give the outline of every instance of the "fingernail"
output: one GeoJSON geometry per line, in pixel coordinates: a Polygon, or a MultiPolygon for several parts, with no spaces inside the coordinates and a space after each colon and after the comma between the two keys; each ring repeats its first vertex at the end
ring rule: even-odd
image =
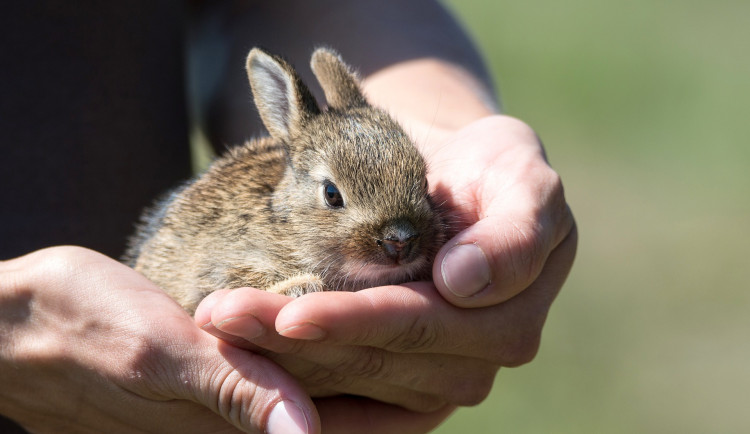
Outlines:
{"type": "Polygon", "coordinates": [[[279,334],[289,338],[307,340],[320,340],[326,336],[326,332],[316,325],[309,322],[297,325],[279,331],[279,334]]]}
{"type": "Polygon", "coordinates": [[[216,328],[224,332],[243,337],[245,339],[250,340],[260,336],[265,332],[265,328],[261,322],[257,318],[252,315],[243,315],[241,316],[228,318],[223,320],[216,324],[216,328]]]}
{"type": "Polygon", "coordinates": [[[308,433],[310,430],[307,418],[303,410],[293,402],[288,400],[282,400],[274,407],[269,416],[266,429],[269,434],[274,434],[278,433],[285,434],[308,433]]]}
{"type": "Polygon", "coordinates": [[[455,246],[448,251],[441,264],[441,273],[446,286],[455,296],[464,298],[472,296],[487,287],[491,281],[491,276],[489,264],[484,253],[478,245],[474,244],[464,244],[455,246]]]}

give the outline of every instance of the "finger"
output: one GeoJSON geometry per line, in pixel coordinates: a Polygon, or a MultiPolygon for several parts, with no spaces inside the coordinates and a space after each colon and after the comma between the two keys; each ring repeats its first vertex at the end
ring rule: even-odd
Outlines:
{"type": "Polygon", "coordinates": [[[286,297],[248,289],[239,289],[227,294],[213,306],[214,312],[212,317],[219,328],[219,332],[247,338],[256,346],[264,349],[264,354],[294,374],[306,387],[311,394],[326,395],[334,392],[363,395],[418,411],[429,411],[442,406],[446,403],[445,397],[449,396],[461,404],[475,403],[484,398],[494,375],[492,366],[468,370],[469,374],[457,379],[458,373],[467,372],[466,366],[474,366],[452,356],[450,361],[439,355],[420,355],[400,356],[376,348],[322,344],[286,338],[275,332],[274,325],[277,312],[290,300],[286,297]],[[432,374],[441,372],[437,381],[432,374]],[[250,332],[244,330],[248,323],[250,332]],[[471,387],[481,383],[482,387],[471,387]],[[492,373],[479,376],[488,371],[492,373]]]}
{"type": "Polygon", "coordinates": [[[273,327],[276,315],[281,308],[294,299],[286,296],[252,288],[239,288],[228,292],[224,292],[214,297],[206,303],[206,308],[210,307],[210,320],[216,328],[224,332],[250,340],[270,332],[276,333],[273,327]],[[266,328],[271,323],[271,329],[266,328]]]}
{"type": "MultiPolygon", "coordinates": [[[[287,372],[267,358],[236,348],[237,344],[250,349],[257,348],[243,339],[214,327],[209,315],[234,291],[222,290],[208,295],[199,306],[194,319],[198,325],[203,323],[203,329],[227,341],[232,345],[221,342],[193,346],[198,353],[193,358],[181,356],[179,360],[187,362],[180,366],[179,382],[189,387],[182,391],[191,394],[193,399],[214,411],[236,427],[251,432],[259,431],[273,433],[302,433],[319,432],[319,416],[306,391],[287,372]]],[[[203,340],[212,339],[204,336],[203,340]]]]}
{"type": "Polygon", "coordinates": [[[251,344],[245,339],[235,334],[231,334],[218,329],[211,320],[211,316],[215,306],[227,295],[232,291],[230,290],[216,290],[202,300],[196,309],[194,316],[194,320],[196,325],[206,332],[228,343],[237,347],[252,350],[257,350],[257,347],[251,344]]]}
{"type": "Polygon", "coordinates": [[[356,432],[361,434],[378,433],[399,433],[404,434],[429,432],[442,422],[456,409],[452,406],[445,406],[435,411],[427,413],[417,413],[395,406],[364,398],[350,397],[334,397],[315,400],[320,414],[323,431],[328,434],[347,434],[356,432]]]}
{"type": "MultiPolygon", "coordinates": [[[[196,323],[201,325],[203,330],[235,346],[266,355],[267,351],[262,346],[256,345],[254,341],[259,342],[264,338],[279,337],[275,330],[274,324],[276,315],[281,308],[293,299],[289,297],[252,288],[240,288],[230,291],[226,290],[214,292],[203,300],[196,311],[196,323]]],[[[288,346],[296,342],[288,340],[288,346]]]]}
{"type": "Polygon", "coordinates": [[[530,361],[536,353],[549,307],[560,289],[571,267],[576,245],[576,232],[574,231],[550,254],[545,268],[534,283],[517,296],[499,305],[467,310],[450,305],[437,293],[432,285],[421,283],[368,289],[354,293],[323,293],[311,294],[290,303],[279,312],[275,325],[282,335],[296,339],[308,339],[307,327],[316,327],[316,341],[341,345],[357,345],[372,346],[396,352],[405,352],[451,354],[477,358],[502,366],[515,366],[530,361]]]}
{"type": "MultiPolygon", "coordinates": [[[[440,408],[448,403],[473,405],[482,400],[462,401],[464,394],[458,392],[455,396],[443,389],[442,394],[432,393],[427,393],[417,390],[414,384],[416,380],[411,377],[412,382],[404,382],[400,384],[395,384],[366,377],[350,376],[336,370],[343,366],[328,367],[323,364],[309,361],[300,358],[295,355],[281,354],[276,354],[271,356],[275,362],[294,373],[295,378],[305,385],[305,389],[314,397],[349,395],[366,397],[414,411],[421,412],[430,412],[440,408]]],[[[409,365],[407,372],[414,373],[413,377],[422,377],[418,381],[426,384],[428,375],[415,374],[414,367],[409,365]]],[[[360,367],[370,362],[354,357],[360,367]]],[[[377,369],[378,365],[368,364],[369,369],[377,369]]],[[[342,369],[351,366],[348,359],[342,369]]],[[[482,399],[487,397],[483,394],[482,399]]]]}
{"type": "Polygon", "coordinates": [[[515,296],[535,281],[544,268],[549,254],[570,232],[573,226],[572,214],[565,203],[559,178],[552,170],[547,168],[544,191],[520,192],[517,199],[509,198],[490,206],[483,218],[457,235],[440,250],[433,265],[433,276],[436,287],[448,302],[461,307],[484,307],[498,304],[515,296]]]}
{"type": "Polygon", "coordinates": [[[144,354],[144,359],[139,364],[146,373],[158,375],[162,379],[166,378],[168,382],[163,393],[165,397],[191,400],[207,407],[241,430],[252,432],[304,433],[319,432],[319,418],[314,405],[305,391],[286,371],[265,357],[233,347],[204,334],[197,336],[191,348],[170,348],[175,354],[144,354]]]}
{"type": "MultiPolygon", "coordinates": [[[[367,289],[354,293],[345,292],[310,294],[285,306],[277,315],[276,326],[282,336],[299,340],[314,340],[321,343],[345,345],[370,346],[398,353],[436,353],[472,356],[467,342],[488,336],[487,331],[477,336],[477,323],[488,323],[483,317],[489,317],[486,309],[467,310],[455,308],[442,299],[433,286],[424,281],[401,286],[393,286],[367,289]],[[460,327],[450,327],[459,324],[464,320],[460,327]],[[468,311],[473,315],[469,319],[468,311]]],[[[494,315],[493,326],[502,320],[502,316],[494,315]]]]}
{"type": "Polygon", "coordinates": [[[285,368],[289,357],[296,366],[295,375],[306,385],[307,390],[328,389],[341,393],[365,396],[416,411],[425,412],[434,410],[448,403],[461,406],[473,406],[483,401],[490,392],[498,367],[479,359],[437,354],[397,354],[371,347],[349,346],[334,346],[328,347],[312,342],[304,351],[296,354],[275,354],[270,357],[285,368]]]}

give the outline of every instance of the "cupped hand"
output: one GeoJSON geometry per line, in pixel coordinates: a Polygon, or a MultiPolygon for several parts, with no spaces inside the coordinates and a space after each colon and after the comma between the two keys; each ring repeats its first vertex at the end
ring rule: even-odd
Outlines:
{"type": "MultiPolygon", "coordinates": [[[[539,279],[554,280],[550,289],[556,293],[561,287],[573,263],[577,242],[577,233],[573,216],[566,201],[560,177],[548,164],[542,144],[532,129],[524,123],[508,116],[497,115],[486,117],[472,123],[455,133],[434,130],[432,142],[423,147],[429,164],[429,180],[434,186],[434,196],[445,207],[449,225],[457,233],[439,252],[433,265],[433,281],[444,298],[454,305],[464,307],[487,307],[506,301],[530,287],[539,279]]],[[[546,311],[551,300],[539,307],[546,311]]]]}
{"type": "Polygon", "coordinates": [[[0,263],[0,413],[12,418],[33,432],[150,432],[171,433],[238,432],[319,432],[319,419],[313,403],[293,378],[268,359],[229,345],[199,330],[188,315],[164,293],[135,271],[103,255],[79,247],[54,247],[0,263]]]}
{"type": "MultiPolygon", "coordinates": [[[[454,235],[437,256],[433,271],[434,285],[425,282],[369,289],[353,293],[313,293],[295,300],[249,288],[215,292],[199,306],[195,321],[206,330],[237,345],[261,352],[293,373],[314,397],[351,393],[398,406],[425,424],[412,432],[420,432],[442,421],[456,405],[475,405],[487,396],[499,366],[516,366],[530,361],[536,354],[547,313],[568,274],[575,255],[577,238],[574,220],[566,203],[560,179],[547,163],[541,143],[531,129],[517,119],[491,115],[455,132],[430,131],[431,143],[423,147],[430,169],[430,183],[454,235]]],[[[321,413],[324,428],[331,422],[331,417],[321,413]]]]}

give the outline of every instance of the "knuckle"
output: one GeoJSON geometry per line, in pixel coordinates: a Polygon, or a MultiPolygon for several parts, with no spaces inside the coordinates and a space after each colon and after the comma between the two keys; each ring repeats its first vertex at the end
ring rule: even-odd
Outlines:
{"type": "Polygon", "coordinates": [[[382,378],[388,375],[389,369],[388,359],[383,351],[369,347],[364,347],[356,357],[345,360],[339,363],[333,370],[355,377],[374,378],[382,378]]]}
{"type": "Polygon", "coordinates": [[[74,262],[73,258],[78,254],[76,247],[65,246],[65,247],[50,249],[46,249],[35,252],[35,253],[40,259],[33,264],[38,267],[42,267],[46,275],[51,276],[67,276],[70,272],[72,267],[74,267],[74,262]]]}
{"type": "Polygon", "coordinates": [[[473,381],[465,383],[465,387],[457,389],[452,401],[453,404],[460,406],[474,406],[483,402],[488,397],[493,385],[493,380],[487,381],[483,379],[481,380],[473,381]]]}
{"type": "MultiPolygon", "coordinates": [[[[192,379],[201,378],[211,382],[210,399],[214,412],[235,425],[258,426],[267,410],[268,396],[259,390],[257,378],[253,378],[247,371],[238,370],[226,365],[220,364],[204,370],[180,373],[176,379],[178,383],[173,387],[165,387],[159,392],[163,396],[174,397],[176,393],[179,397],[185,391],[179,391],[181,384],[190,385],[192,379]]],[[[155,384],[149,384],[147,390],[159,389],[158,380],[155,384]]]]}
{"type": "Polygon", "coordinates": [[[537,140],[538,138],[537,134],[531,126],[525,122],[517,118],[509,116],[503,116],[503,129],[511,132],[517,136],[527,137],[531,140],[537,140]]]}
{"type": "Polygon", "coordinates": [[[554,199],[556,199],[564,197],[564,191],[563,186],[562,179],[558,172],[549,166],[545,166],[546,169],[544,175],[544,184],[548,193],[548,196],[554,199]]]}
{"type": "Polygon", "coordinates": [[[53,337],[46,334],[42,335],[37,334],[33,339],[18,336],[14,341],[12,348],[12,357],[18,365],[39,366],[46,366],[60,363],[68,358],[68,352],[65,346],[58,340],[53,337]]]}
{"type": "Polygon", "coordinates": [[[559,174],[551,168],[549,168],[546,177],[546,191],[543,193],[546,198],[547,208],[546,213],[549,217],[547,223],[551,225],[570,225],[573,219],[572,215],[565,196],[565,191],[562,180],[559,174]]]}
{"type": "Polygon", "coordinates": [[[525,334],[521,337],[509,340],[506,343],[503,347],[502,352],[499,358],[502,366],[511,367],[516,367],[531,362],[535,357],[538,352],[540,345],[540,334],[525,334]]]}
{"type": "Polygon", "coordinates": [[[515,282],[524,287],[528,286],[535,280],[542,268],[547,256],[543,225],[539,222],[525,222],[514,224],[513,247],[510,259],[510,274],[515,282]]]}
{"type": "Polygon", "coordinates": [[[390,369],[389,360],[385,352],[374,348],[363,348],[355,357],[349,356],[334,364],[326,366],[317,365],[309,369],[304,376],[305,382],[308,386],[317,388],[343,390],[352,386],[357,379],[380,379],[388,376],[390,369]]]}
{"type": "Polygon", "coordinates": [[[460,406],[471,406],[478,405],[486,399],[492,389],[499,367],[490,363],[485,362],[468,364],[464,369],[465,375],[457,376],[443,386],[445,391],[444,395],[449,401],[452,404],[460,406]]]}
{"type": "Polygon", "coordinates": [[[315,366],[302,375],[302,381],[308,388],[323,389],[330,389],[345,392],[351,387],[353,382],[351,377],[349,377],[342,373],[326,367],[318,365],[315,366]]]}
{"type": "MultiPolygon", "coordinates": [[[[264,350],[271,351],[286,354],[296,355],[305,353],[309,346],[309,342],[301,340],[287,339],[283,339],[280,344],[278,341],[273,347],[269,347],[264,350]]],[[[260,345],[264,344],[260,340],[256,341],[251,340],[249,341],[260,345]]]]}
{"type": "Polygon", "coordinates": [[[84,268],[89,262],[100,260],[102,255],[82,247],[74,246],[57,246],[35,251],[24,257],[18,258],[25,263],[28,273],[26,277],[32,279],[27,282],[32,285],[65,285],[93,278],[84,272],[84,268]]]}
{"type": "Polygon", "coordinates": [[[426,413],[435,412],[451,402],[438,396],[422,394],[416,397],[412,401],[399,404],[409,410],[422,413],[426,413]]]}
{"type": "Polygon", "coordinates": [[[94,253],[85,248],[77,246],[61,246],[59,247],[47,248],[32,253],[39,256],[43,261],[38,262],[42,262],[52,270],[66,272],[79,261],[89,256],[94,253]]]}
{"type": "Polygon", "coordinates": [[[427,322],[419,316],[415,316],[404,332],[396,336],[386,343],[386,348],[400,352],[418,352],[428,350],[434,347],[435,345],[445,333],[441,323],[433,321],[427,322]]]}

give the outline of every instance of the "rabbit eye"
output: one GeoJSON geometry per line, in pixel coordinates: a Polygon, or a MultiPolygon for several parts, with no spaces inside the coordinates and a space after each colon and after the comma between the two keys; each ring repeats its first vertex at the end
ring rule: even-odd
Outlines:
{"type": "Polygon", "coordinates": [[[344,206],[343,198],[340,192],[336,186],[329,182],[324,185],[324,197],[325,201],[330,207],[335,208],[340,208],[344,206]]]}

